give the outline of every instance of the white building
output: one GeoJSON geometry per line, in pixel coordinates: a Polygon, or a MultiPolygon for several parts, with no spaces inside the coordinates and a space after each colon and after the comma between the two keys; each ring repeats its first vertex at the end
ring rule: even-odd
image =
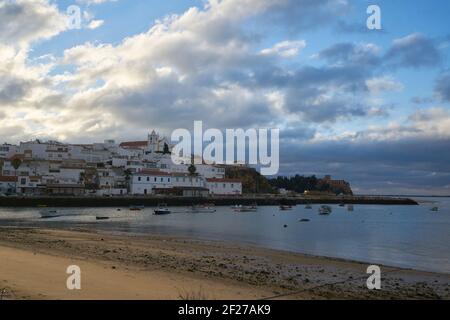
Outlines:
{"type": "Polygon", "coordinates": [[[42,183],[42,177],[38,176],[20,176],[19,175],[18,180],[16,187],[17,193],[22,194],[30,194],[34,195],[39,194],[43,194],[45,191],[45,187],[42,183]]]}
{"type": "Polygon", "coordinates": [[[11,194],[16,192],[17,177],[13,176],[0,176],[0,194],[11,194]]]}
{"type": "Polygon", "coordinates": [[[0,159],[7,159],[13,156],[18,153],[19,153],[19,147],[15,145],[5,144],[1,145],[0,146],[0,159]]]}
{"type": "Polygon", "coordinates": [[[210,190],[210,194],[215,195],[242,195],[242,183],[240,180],[230,179],[221,179],[213,178],[211,179],[206,179],[206,187],[210,190]]]}
{"type": "Polygon", "coordinates": [[[173,173],[171,174],[172,178],[172,186],[175,187],[205,187],[205,181],[203,177],[199,176],[192,176],[188,174],[180,173],[173,173]]]}
{"type": "Polygon", "coordinates": [[[132,175],[130,186],[130,193],[133,195],[146,195],[153,194],[155,189],[168,189],[173,187],[172,182],[172,178],[171,174],[164,172],[143,170],[132,175]]]}

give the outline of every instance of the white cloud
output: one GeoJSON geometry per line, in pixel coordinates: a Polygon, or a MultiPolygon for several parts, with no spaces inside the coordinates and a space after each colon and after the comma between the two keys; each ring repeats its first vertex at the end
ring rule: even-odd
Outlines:
{"type": "Polygon", "coordinates": [[[46,0],[17,0],[15,1],[4,1],[0,2],[0,42],[7,45],[26,47],[30,44],[36,41],[50,38],[67,29],[67,19],[65,15],[58,11],[57,6],[46,0]]]}
{"type": "Polygon", "coordinates": [[[259,52],[263,55],[272,56],[278,55],[284,58],[291,58],[297,56],[301,50],[303,50],[306,46],[306,41],[302,40],[298,40],[300,41],[285,41],[278,43],[272,47],[264,49],[259,52]]]}
{"type": "Polygon", "coordinates": [[[391,76],[383,76],[379,77],[376,77],[366,80],[366,84],[368,88],[370,93],[376,95],[386,91],[401,91],[404,89],[404,85],[399,82],[398,82],[391,76]]]}
{"type": "Polygon", "coordinates": [[[88,25],[88,29],[92,29],[90,30],[96,29],[100,27],[104,24],[104,20],[94,20],[90,21],[88,25]]]}

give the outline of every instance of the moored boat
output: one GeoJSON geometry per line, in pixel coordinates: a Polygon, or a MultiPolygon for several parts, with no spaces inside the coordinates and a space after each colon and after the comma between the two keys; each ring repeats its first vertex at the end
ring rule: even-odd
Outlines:
{"type": "Polygon", "coordinates": [[[292,210],[292,206],[288,205],[280,205],[280,209],[281,211],[285,211],[292,210]]]}
{"type": "Polygon", "coordinates": [[[236,212],[255,212],[257,211],[257,207],[253,206],[247,206],[237,205],[231,208],[236,212]]]}
{"type": "Polygon", "coordinates": [[[193,213],[212,213],[216,212],[216,209],[214,207],[204,206],[193,206],[186,212],[193,213]]]}
{"type": "Polygon", "coordinates": [[[130,211],[140,211],[144,209],[145,207],[142,205],[131,205],[129,208],[130,211]]]}
{"type": "Polygon", "coordinates": [[[332,209],[331,207],[326,205],[322,205],[319,209],[319,214],[322,215],[328,215],[332,213],[332,209]]]}
{"type": "Polygon", "coordinates": [[[171,212],[167,206],[166,204],[160,204],[154,211],[154,215],[166,215],[171,214],[171,212]]]}
{"type": "Polygon", "coordinates": [[[60,214],[59,214],[57,210],[42,210],[40,211],[41,219],[49,219],[59,217],[62,215],[60,214]]]}
{"type": "Polygon", "coordinates": [[[432,210],[431,211],[435,212],[439,211],[439,208],[438,207],[434,207],[430,209],[432,210]]]}

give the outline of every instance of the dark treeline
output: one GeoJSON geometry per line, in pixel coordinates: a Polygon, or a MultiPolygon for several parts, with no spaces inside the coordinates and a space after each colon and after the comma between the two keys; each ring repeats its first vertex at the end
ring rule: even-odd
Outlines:
{"type": "Polygon", "coordinates": [[[274,179],[270,179],[269,182],[273,187],[287,189],[285,190],[294,191],[302,194],[305,190],[312,191],[329,191],[328,186],[323,184],[319,184],[319,180],[315,175],[308,177],[302,176],[297,174],[296,176],[290,177],[280,176],[274,179]]]}

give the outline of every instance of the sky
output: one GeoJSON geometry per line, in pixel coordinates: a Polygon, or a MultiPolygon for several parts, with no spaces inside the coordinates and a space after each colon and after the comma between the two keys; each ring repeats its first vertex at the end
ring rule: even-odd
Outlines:
{"type": "Polygon", "coordinates": [[[351,182],[355,192],[369,194],[450,194],[450,29],[448,25],[449,1],[445,0],[222,0],[126,0],[0,0],[0,142],[16,143],[37,138],[76,143],[100,142],[106,139],[121,141],[145,139],[148,132],[154,129],[169,136],[175,128],[192,129],[195,120],[201,120],[208,128],[280,128],[280,174],[330,175],[351,182]],[[366,25],[368,5],[377,4],[381,10],[381,30],[369,30],[366,25]],[[68,27],[67,8],[76,5],[82,14],[80,29],[68,27]]]}

